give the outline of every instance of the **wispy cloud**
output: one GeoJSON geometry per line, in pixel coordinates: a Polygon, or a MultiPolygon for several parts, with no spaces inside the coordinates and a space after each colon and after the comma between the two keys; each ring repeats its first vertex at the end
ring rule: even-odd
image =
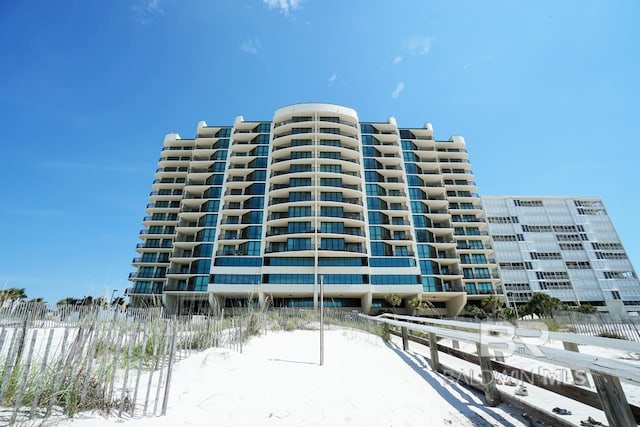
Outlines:
{"type": "Polygon", "coordinates": [[[45,162],[40,165],[41,167],[46,168],[70,170],[75,170],[79,169],[86,170],[96,170],[109,172],[130,173],[140,172],[138,168],[126,166],[119,166],[91,163],[74,162],[54,161],[48,161],[50,162],[45,162]]]}
{"type": "Polygon", "coordinates": [[[406,85],[402,82],[401,82],[397,84],[391,96],[393,97],[391,98],[397,99],[400,95],[403,90],[404,90],[405,86],[406,85]]]}
{"type": "Polygon", "coordinates": [[[259,52],[262,48],[261,42],[257,38],[255,39],[249,39],[243,42],[241,47],[243,52],[254,55],[258,54],[259,52]]]}
{"type": "Polygon", "coordinates": [[[399,55],[395,57],[394,56],[393,63],[394,64],[399,64],[401,61],[402,63],[403,57],[399,55]]]}
{"type": "Polygon", "coordinates": [[[142,25],[146,25],[152,22],[156,17],[164,12],[160,4],[160,0],[137,0],[131,7],[131,11],[133,12],[134,18],[138,23],[142,25]]]}
{"type": "Polygon", "coordinates": [[[335,72],[329,77],[328,82],[329,86],[333,85],[333,84],[337,79],[337,74],[335,72]]]}
{"type": "Polygon", "coordinates": [[[405,47],[408,53],[415,56],[426,55],[430,51],[432,46],[435,41],[435,37],[421,36],[415,36],[406,40],[405,47]]]}
{"type": "Polygon", "coordinates": [[[303,0],[263,0],[263,3],[271,9],[278,9],[283,15],[288,15],[290,11],[295,10],[300,8],[303,0]]]}

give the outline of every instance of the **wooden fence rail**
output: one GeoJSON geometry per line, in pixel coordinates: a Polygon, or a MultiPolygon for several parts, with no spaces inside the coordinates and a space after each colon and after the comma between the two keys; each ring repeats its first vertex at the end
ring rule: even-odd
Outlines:
{"type": "Polygon", "coordinates": [[[616,339],[520,328],[513,325],[487,322],[477,323],[385,314],[377,317],[359,315],[364,318],[397,327],[403,335],[403,346],[409,339],[404,337],[411,330],[428,334],[432,364],[435,370],[439,370],[437,338],[448,338],[455,342],[465,342],[474,344],[477,348],[478,358],[482,371],[482,378],[487,404],[494,406],[500,402],[500,394],[496,386],[493,359],[500,359],[504,349],[509,349],[524,357],[590,373],[594,380],[600,404],[604,411],[611,426],[627,426],[636,425],[634,414],[626,399],[620,383],[621,379],[636,384],[640,384],[640,370],[636,365],[623,361],[587,355],[576,352],[577,345],[569,350],[555,348],[530,342],[525,342],[520,338],[531,337],[541,337],[560,340],[566,343],[585,344],[636,352],[640,352],[640,343],[616,339]]]}

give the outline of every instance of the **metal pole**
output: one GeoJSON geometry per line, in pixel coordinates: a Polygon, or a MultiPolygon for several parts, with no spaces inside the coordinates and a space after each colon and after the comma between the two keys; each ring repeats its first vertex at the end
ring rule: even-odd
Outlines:
{"type": "Polygon", "coordinates": [[[324,299],[323,301],[324,293],[323,276],[320,276],[320,365],[322,366],[324,363],[324,299]]]}

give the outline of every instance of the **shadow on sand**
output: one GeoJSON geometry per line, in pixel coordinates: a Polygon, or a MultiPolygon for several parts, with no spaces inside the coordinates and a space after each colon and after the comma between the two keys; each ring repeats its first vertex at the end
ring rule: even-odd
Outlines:
{"type": "MultiPolygon", "coordinates": [[[[435,371],[433,371],[423,356],[410,351],[403,351],[397,344],[390,342],[386,342],[385,345],[393,351],[418,374],[433,389],[445,399],[475,426],[493,426],[497,425],[511,427],[515,427],[514,424],[508,421],[500,414],[495,411],[493,407],[486,406],[477,402],[483,400],[484,397],[476,391],[467,388],[445,376],[435,371]],[[453,394],[450,390],[454,390],[460,397],[453,394]]],[[[522,418],[522,424],[527,426],[527,421],[522,418]]],[[[520,419],[520,416],[513,415],[514,417],[520,419]]],[[[505,405],[504,403],[497,407],[505,405]]]]}

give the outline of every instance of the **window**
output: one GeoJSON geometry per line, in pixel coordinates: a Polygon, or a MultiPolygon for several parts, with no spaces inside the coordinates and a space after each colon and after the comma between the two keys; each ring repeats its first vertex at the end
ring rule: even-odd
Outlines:
{"type": "Polygon", "coordinates": [[[321,186],[340,187],[342,187],[342,179],[340,178],[321,178],[320,183],[321,186]]]}
{"type": "Polygon", "coordinates": [[[313,169],[311,164],[292,164],[289,169],[290,174],[291,173],[308,172],[309,172],[313,169]]]}
{"type": "Polygon", "coordinates": [[[311,238],[287,238],[287,251],[293,251],[308,250],[313,249],[312,247],[311,238]]]}
{"type": "Polygon", "coordinates": [[[290,158],[292,160],[296,159],[311,158],[312,156],[312,152],[310,151],[297,151],[291,153],[290,158]]]}
{"type": "Polygon", "coordinates": [[[591,245],[593,249],[598,250],[623,250],[623,247],[621,243],[616,242],[606,243],[602,243],[592,242],[591,245]]]}
{"type": "Polygon", "coordinates": [[[514,202],[515,206],[528,207],[543,207],[543,202],[540,200],[521,200],[515,199],[514,202]]]}
{"type": "Polygon", "coordinates": [[[371,245],[371,255],[374,256],[393,256],[393,251],[392,246],[386,243],[380,242],[372,242],[371,245]]]}
{"type": "Polygon", "coordinates": [[[312,199],[311,194],[311,192],[290,192],[289,195],[289,201],[292,202],[305,201],[309,201],[312,199]]]}
{"type": "Polygon", "coordinates": [[[626,254],[622,252],[602,252],[598,251],[597,253],[596,251],[596,257],[599,259],[626,259],[628,258],[626,254]]]}
{"type": "Polygon", "coordinates": [[[373,197],[368,197],[367,200],[367,205],[368,209],[377,210],[388,209],[388,207],[387,203],[383,200],[379,198],[373,197]]]}
{"type": "Polygon", "coordinates": [[[562,259],[561,254],[556,252],[530,252],[531,259],[538,260],[558,260],[562,259]]]}
{"type": "Polygon", "coordinates": [[[584,250],[583,244],[581,243],[559,243],[560,249],[563,250],[584,250]]]}
{"type": "Polygon", "coordinates": [[[311,185],[311,178],[290,178],[289,183],[289,187],[312,186],[311,185]]]}
{"type": "Polygon", "coordinates": [[[504,224],[517,223],[519,222],[518,217],[514,216],[491,216],[487,218],[489,223],[497,223],[504,224]]]}
{"type": "Polygon", "coordinates": [[[371,275],[371,285],[414,285],[420,283],[419,276],[413,275],[371,275]]]}
{"type": "Polygon", "coordinates": [[[321,200],[324,201],[329,201],[342,202],[343,200],[343,194],[340,192],[321,192],[321,200]]]}
{"type": "Polygon", "coordinates": [[[344,234],[344,223],[340,222],[322,222],[321,225],[321,232],[323,233],[344,234]]]}
{"type": "Polygon", "coordinates": [[[260,283],[260,275],[231,274],[215,274],[211,276],[211,282],[215,284],[256,284],[260,283]]]}
{"type": "Polygon", "coordinates": [[[337,217],[341,218],[344,217],[344,211],[342,207],[324,206],[321,209],[320,216],[331,217],[337,217]]]}
{"type": "Polygon", "coordinates": [[[552,226],[548,225],[522,225],[522,228],[523,232],[553,232],[554,230],[552,226]]]}
{"type": "Polygon", "coordinates": [[[572,289],[572,286],[570,281],[558,281],[552,282],[546,281],[542,281],[538,283],[541,290],[555,290],[568,289],[572,289]]]}
{"type": "Polygon", "coordinates": [[[321,241],[321,249],[323,250],[344,251],[345,247],[345,243],[344,239],[336,238],[322,238],[321,241]]]}
{"type": "Polygon", "coordinates": [[[569,261],[565,262],[567,268],[570,269],[591,269],[591,267],[590,262],[586,261],[569,261]]]}
{"type": "Polygon", "coordinates": [[[567,272],[559,271],[561,272],[536,272],[536,275],[537,279],[558,280],[569,279],[567,272]]]}
{"type": "Polygon", "coordinates": [[[604,274],[605,279],[637,279],[636,274],[632,271],[605,271],[604,274]]]}
{"type": "Polygon", "coordinates": [[[289,234],[304,233],[312,232],[311,222],[290,222],[288,225],[287,229],[287,233],[289,234]]]}
{"type": "Polygon", "coordinates": [[[335,165],[323,164],[321,165],[320,166],[320,172],[335,173],[342,173],[341,165],[335,165]]]}
{"type": "Polygon", "coordinates": [[[532,268],[531,267],[530,263],[518,262],[500,262],[499,265],[501,269],[506,270],[523,270],[527,269],[525,264],[529,264],[529,268],[532,268]]]}
{"type": "Polygon", "coordinates": [[[341,160],[341,153],[339,152],[320,152],[319,154],[319,158],[333,159],[337,160],[341,160]]]}
{"type": "Polygon", "coordinates": [[[308,217],[312,215],[310,206],[290,206],[288,209],[288,215],[290,218],[299,217],[308,217]]]}
{"type": "Polygon", "coordinates": [[[263,278],[263,283],[278,284],[314,284],[314,274],[265,274],[263,278]]]}

